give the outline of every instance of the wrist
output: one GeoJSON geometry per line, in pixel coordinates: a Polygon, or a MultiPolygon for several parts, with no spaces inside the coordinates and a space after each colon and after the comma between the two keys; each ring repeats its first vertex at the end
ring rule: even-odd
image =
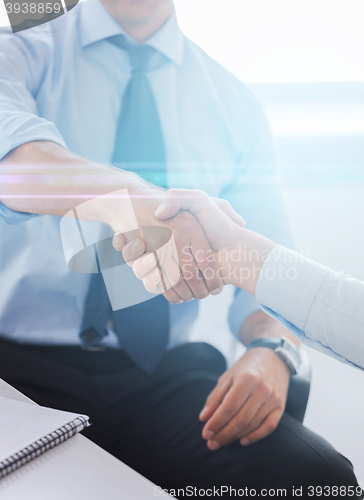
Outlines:
{"type": "Polygon", "coordinates": [[[247,351],[257,348],[265,348],[273,350],[285,365],[290,375],[294,375],[298,373],[301,363],[301,357],[300,352],[297,346],[286,337],[284,336],[278,338],[274,337],[270,337],[258,338],[254,340],[247,345],[247,351]]]}
{"type": "Polygon", "coordinates": [[[216,255],[221,271],[222,276],[225,284],[232,284],[254,295],[258,278],[265,261],[275,244],[271,241],[258,234],[241,227],[236,229],[237,235],[235,244],[227,250],[219,251],[216,255]]]}
{"type": "Polygon", "coordinates": [[[114,182],[112,190],[109,187],[102,200],[94,204],[92,216],[92,220],[107,224],[116,232],[123,232],[122,227],[124,227],[125,217],[134,217],[138,226],[157,224],[157,220],[154,216],[154,212],[161,202],[162,198],[163,190],[153,185],[146,182],[136,174],[118,169],[114,169],[114,182]]]}
{"type": "Polygon", "coordinates": [[[130,198],[133,208],[139,227],[153,225],[161,225],[161,221],[155,217],[154,213],[163,201],[164,189],[149,183],[143,181],[139,183],[132,184],[128,190],[130,198]]]}

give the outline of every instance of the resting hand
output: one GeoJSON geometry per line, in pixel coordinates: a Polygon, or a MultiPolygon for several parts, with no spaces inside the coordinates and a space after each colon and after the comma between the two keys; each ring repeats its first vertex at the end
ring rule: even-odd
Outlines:
{"type": "Polygon", "coordinates": [[[205,406],[200,415],[200,420],[207,422],[201,435],[207,440],[208,447],[212,450],[216,450],[223,445],[239,440],[242,445],[251,444],[267,436],[275,430],[284,412],[289,382],[289,372],[283,362],[274,351],[266,348],[256,348],[246,352],[238,362],[221,376],[217,385],[207,398],[205,406]]]}

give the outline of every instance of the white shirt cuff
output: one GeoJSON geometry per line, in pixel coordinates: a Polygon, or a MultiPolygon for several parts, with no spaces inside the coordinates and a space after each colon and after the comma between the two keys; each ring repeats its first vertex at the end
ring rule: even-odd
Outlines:
{"type": "Polygon", "coordinates": [[[305,323],[309,312],[317,293],[326,277],[330,271],[330,269],[307,258],[280,245],[276,245],[270,253],[265,262],[261,270],[256,289],[256,297],[259,303],[273,311],[300,330],[304,331],[305,323]]]}

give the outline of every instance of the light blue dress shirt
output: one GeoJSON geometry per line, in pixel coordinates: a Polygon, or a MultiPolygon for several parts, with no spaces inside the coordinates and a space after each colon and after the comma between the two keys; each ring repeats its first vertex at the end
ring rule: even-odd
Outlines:
{"type": "MultiPolygon", "coordinates": [[[[243,84],[183,35],[173,14],[160,30],[145,42],[157,49],[148,77],[155,96],[165,141],[169,187],[203,189],[211,195],[227,198],[236,210],[244,216],[249,227],[283,244],[291,245],[291,236],[275,167],[275,153],[270,131],[259,103],[243,84]]],[[[127,54],[106,39],[113,35],[126,33],[97,0],[87,0],[74,8],[70,13],[42,26],[14,34],[8,29],[2,29],[0,37],[0,159],[16,147],[30,141],[43,140],[52,141],[80,155],[101,163],[110,163],[114,145],[117,120],[123,94],[132,72],[127,54]]],[[[18,213],[7,209],[5,198],[0,208],[0,331],[2,336],[21,342],[52,344],[78,344],[85,300],[91,275],[71,273],[67,268],[60,239],[59,218],[18,213]]],[[[186,341],[198,309],[197,300],[186,304],[171,305],[171,332],[169,348],[186,341]]],[[[244,320],[260,307],[255,299],[239,289],[229,311],[230,328],[236,336],[244,320]]],[[[116,341],[111,330],[103,343],[116,346],[116,341]]]]}
{"type": "Polygon", "coordinates": [[[262,268],[256,289],[256,297],[259,301],[263,310],[279,321],[294,334],[305,344],[342,362],[364,369],[364,283],[340,272],[338,273],[295,252],[276,245],[267,258],[262,268]]]}

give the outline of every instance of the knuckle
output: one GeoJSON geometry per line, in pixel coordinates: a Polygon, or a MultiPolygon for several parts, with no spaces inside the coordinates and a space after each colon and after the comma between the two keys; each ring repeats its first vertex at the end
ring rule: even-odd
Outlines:
{"type": "Polygon", "coordinates": [[[189,283],[189,285],[191,292],[196,299],[201,300],[207,297],[209,294],[206,289],[203,283],[197,284],[199,283],[195,283],[193,284],[189,283]]]}
{"type": "Polygon", "coordinates": [[[179,290],[183,289],[185,286],[185,281],[182,275],[181,275],[177,281],[174,285],[173,288],[179,290]]]}
{"type": "Polygon", "coordinates": [[[224,410],[225,414],[229,417],[233,417],[236,413],[236,409],[235,405],[231,404],[226,404],[224,410]]]}
{"type": "Polygon", "coordinates": [[[187,275],[185,278],[185,279],[188,284],[193,286],[202,284],[203,282],[203,281],[202,277],[198,271],[191,273],[191,275],[187,275]]]}
{"type": "Polygon", "coordinates": [[[283,407],[283,400],[280,396],[276,391],[272,391],[271,395],[271,399],[273,404],[276,408],[282,409],[283,407]]]}
{"type": "Polygon", "coordinates": [[[133,264],[132,268],[135,276],[140,280],[142,280],[143,279],[143,275],[140,273],[140,269],[134,264],[133,264]]]}
{"type": "Polygon", "coordinates": [[[238,420],[240,429],[241,428],[245,428],[249,423],[249,417],[246,415],[239,415],[238,420]]]}
{"type": "Polygon", "coordinates": [[[210,264],[205,251],[201,251],[201,250],[197,252],[196,252],[194,256],[194,259],[199,269],[202,269],[200,270],[207,268],[210,264]]]}
{"type": "Polygon", "coordinates": [[[126,263],[130,263],[130,261],[135,260],[131,258],[131,253],[132,252],[128,251],[127,245],[122,251],[122,256],[126,263]]]}
{"type": "Polygon", "coordinates": [[[151,293],[160,293],[160,288],[158,284],[152,283],[146,277],[144,280],[143,278],[143,283],[146,290],[151,293]]]}
{"type": "Polygon", "coordinates": [[[208,198],[208,196],[203,190],[197,189],[192,191],[195,193],[199,196],[204,198],[208,198]]]}
{"type": "Polygon", "coordinates": [[[208,286],[209,291],[212,291],[218,289],[216,288],[220,288],[221,284],[219,279],[217,276],[212,278],[213,279],[209,279],[208,275],[206,279],[207,280],[208,286]]]}
{"type": "Polygon", "coordinates": [[[192,219],[194,219],[194,217],[190,212],[186,211],[182,211],[178,213],[179,225],[179,226],[184,225],[184,227],[189,227],[192,219]]]}
{"type": "Polygon", "coordinates": [[[179,194],[179,190],[175,188],[170,188],[169,190],[168,188],[167,194],[171,197],[177,197],[179,194]]]}
{"type": "Polygon", "coordinates": [[[227,428],[223,430],[220,434],[220,440],[224,442],[224,443],[231,442],[235,436],[239,433],[239,427],[238,423],[230,423],[227,428]]]}
{"type": "Polygon", "coordinates": [[[180,302],[181,300],[180,298],[175,296],[171,297],[168,295],[169,296],[165,296],[168,294],[164,294],[165,298],[170,302],[174,304],[176,304],[180,302]]]}
{"type": "Polygon", "coordinates": [[[217,266],[215,260],[208,255],[208,252],[203,252],[203,256],[196,256],[195,259],[197,265],[201,271],[203,275],[207,277],[210,281],[215,280],[213,279],[218,280],[217,273],[217,266]]]}
{"type": "Polygon", "coordinates": [[[263,397],[268,398],[272,395],[272,388],[266,383],[262,382],[260,385],[260,392],[262,393],[263,397]]]}
{"type": "Polygon", "coordinates": [[[227,372],[225,372],[219,377],[217,386],[222,386],[226,384],[230,379],[230,377],[227,372]]]}
{"type": "Polygon", "coordinates": [[[218,438],[216,438],[216,435],[219,433],[221,426],[219,423],[215,423],[208,428],[213,432],[214,436],[213,440],[218,441],[218,438]]]}
{"type": "Polygon", "coordinates": [[[260,377],[257,371],[248,371],[246,372],[245,377],[245,382],[251,385],[258,386],[260,382],[260,377]]]}
{"type": "Polygon", "coordinates": [[[267,424],[266,428],[266,432],[269,434],[272,434],[270,433],[274,432],[278,425],[278,423],[271,423],[267,424]]]}

